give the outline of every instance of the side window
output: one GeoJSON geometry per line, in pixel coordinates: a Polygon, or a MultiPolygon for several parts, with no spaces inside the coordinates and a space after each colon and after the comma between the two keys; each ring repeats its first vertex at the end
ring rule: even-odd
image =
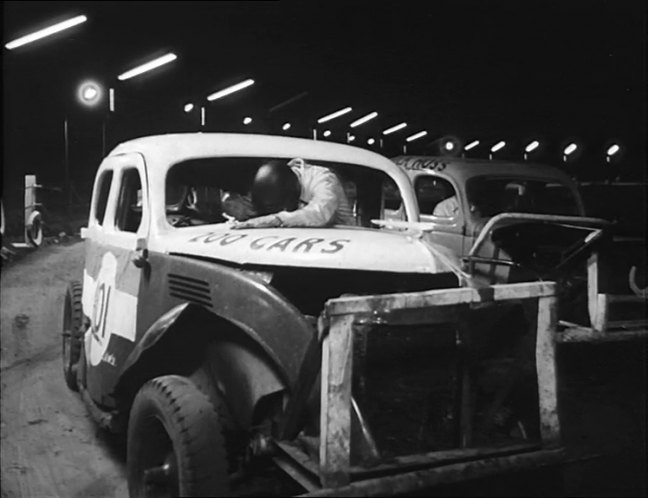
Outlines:
{"type": "Polygon", "coordinates": [[[95,219],[99,225],[103,224],[105,214],[111,185],[112,184],[113,172],[111,169],[102,174],[96,194],[94,207],[95,219]]]}
{"type": "Polygon", "coordinates": [[[416,180],[415,185],[416,197],[418,202],[421,215],[432,215],[442,217],[453,217],[459,214],[459,204],[455,190],[451,183],[445,179],[426,175],[421,175],[416,180]]]}
{"type": "Polygon", "coordinates": [[[136,168],[123,169],[117,207],[115,221],[115,226],[120,230],[128,232],[137,232],[141,222],[142,216],[142,187],[139,173],[136,168]]]}

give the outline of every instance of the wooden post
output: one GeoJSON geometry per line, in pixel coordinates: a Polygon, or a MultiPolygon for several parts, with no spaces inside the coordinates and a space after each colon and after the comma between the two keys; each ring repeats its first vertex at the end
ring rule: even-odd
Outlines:
{"type": "Polygon", "coordinates": [[[537,327],[536,350],[536,362],[540,416],[540,430],[543,443],[550,446],[560,444],[560,427],[558,413],[557,384],[555,353],[556,309],[557,298],[552,296],[538,298],[537,327]]]}
{"type": "Polygon", "coordinates": [[[353,315],[332,316],[328,335],[323,340],[321,385],[320,436],[320,475],[323,486],[335,488],[349,483],[351,427],[351,388],[353,333],[352,334],[353,315]]]}

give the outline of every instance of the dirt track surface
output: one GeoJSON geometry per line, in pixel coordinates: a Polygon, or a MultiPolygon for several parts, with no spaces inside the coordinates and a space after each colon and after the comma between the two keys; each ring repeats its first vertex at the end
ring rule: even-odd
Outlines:
{"type": "Polygon", "coordinates": [[[0,362],[2,389],[1,446],[2,497],[126,497],[125,470],[119,444],[106,438],[89,417],[79,396],[68,389],[63,379],[61,357],[61,332],[63,297],[67,281],[82,278],[83,244],[78,243],[48,246],[30,254],[3,269],[1,284],[1,351],[0,362]]]}
{"type": "MultiPolygon", "coordinates": [[[[120,442],[106,436],[90,418],[79,396],[66,388],[62,373],[60,335],[64,291],[68,281],[82,277],[83,245],[78,242],[44,247],[3,268],[1,283],[1,347],[0,364],[2,388],[1,447],[2,497],[127,497],[124,449],[120,442]]],[[[550,486],[538,486],[538,475],[499,476],[490,480],[423,491],[421,495],[454,496],[646,496],[646,359],[645,342],[593,346],[571,345],[560,350],[557,358],[561,381],[560,396],[564,442],[573,456],[598,454],[600,458],[566,465],[561,475],[551,473],[543,480],[550,486]]]]}

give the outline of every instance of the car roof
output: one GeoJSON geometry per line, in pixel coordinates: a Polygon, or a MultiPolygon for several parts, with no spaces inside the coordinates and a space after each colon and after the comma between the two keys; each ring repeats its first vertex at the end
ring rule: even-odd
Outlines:
{"type": "Polygon", "coordinates": [[[163,168],[183,160],[214,156],[227,157],[262,157],[290,158],[301,157],[315,160],[359,164],[387,172],[392,175],[400,173],[391,161],[382,155],[361,148],[330,142],[301,138],[255,134],[215,133],[179,133],[149,136],[134,139],[120,144],[110,152],[109,156],[131,153],[141,153],[145,158],[158,160],[147,160],[147,166],[154,168],[163,168]]]}
{"type": "Polygon", "coordinates": [[[559,169],[545,164],[513,161],[479,159],[433,156],[403,155],[391,158],[396,164],[405,170],[411,178],[421,173],[427,173],[452,178],[463,184],[468,178],[486,175],[519,176],[533,178],[554,180],[572,185],[573,181],[567,174],[559,169]]]}

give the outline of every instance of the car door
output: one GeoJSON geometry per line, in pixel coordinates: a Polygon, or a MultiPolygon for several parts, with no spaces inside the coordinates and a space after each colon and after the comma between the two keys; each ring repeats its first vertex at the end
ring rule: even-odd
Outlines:
{"type": "Polygon", "coordinates": [[[114,405],[110,395],[117,379],[119,369],[134,346],[136,332],[138,296],[142,271],[132,263],[137,256],[138,242],[147,238],[150,217],[146,171],[143,159],[139,154],[126,154],[107,158],[100,168],[94,190],[89,225],[85,232],[86,267],[84,274],[83,306],[85,315],[89,318],[89,326],[85,334],[86,384],[91,397],[97,402],[108,407],[114,405]]]}

